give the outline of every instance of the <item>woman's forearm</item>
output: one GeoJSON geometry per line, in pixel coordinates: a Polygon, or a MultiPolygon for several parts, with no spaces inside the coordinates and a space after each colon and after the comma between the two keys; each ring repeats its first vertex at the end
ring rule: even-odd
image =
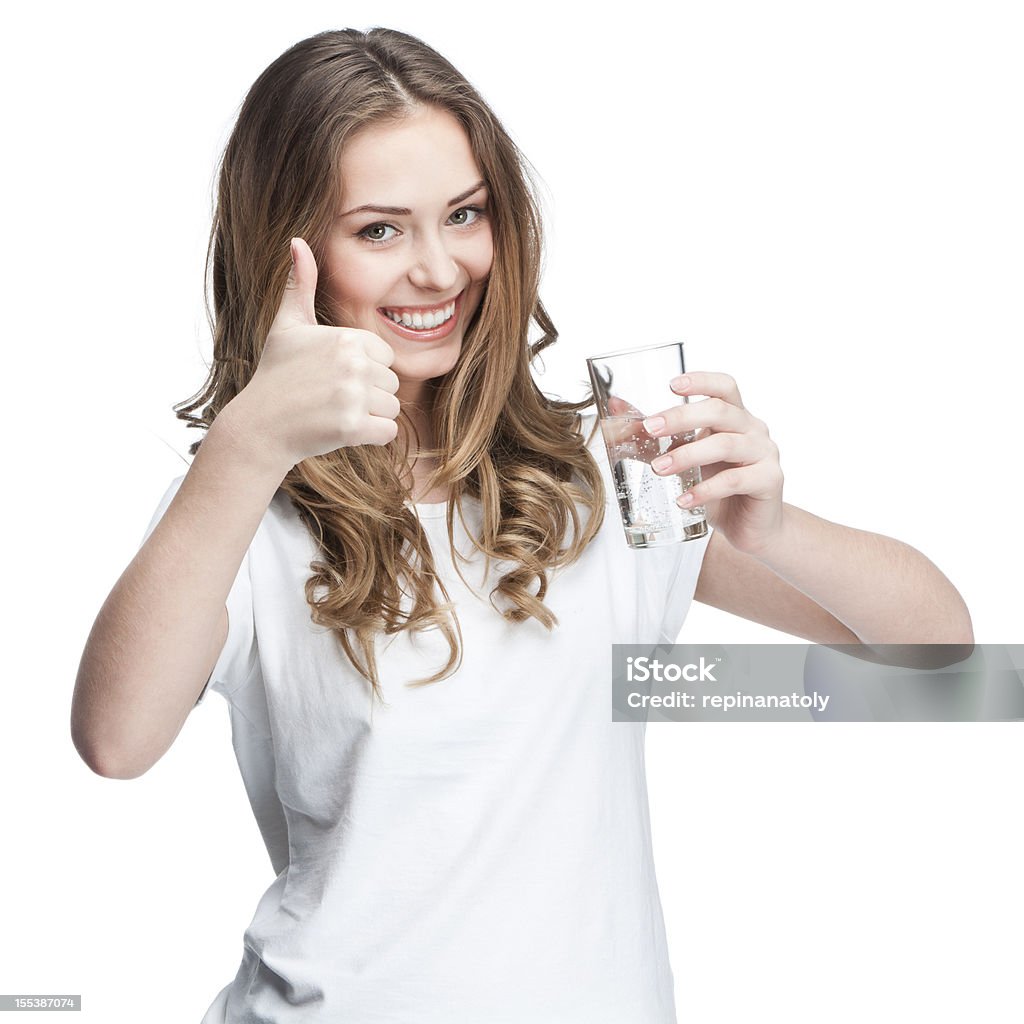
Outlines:
{"type": "Polygon", "coordinates": [[[157,526],[113,587],[93,625],[80,664],[72,702],[71,727],[73,742],[84,760],[97,774],[123,779],[139,777],[161,757],[175,739],[223,645],[227,620],[226,598],[253,537],[288,467],[270,457],[240,417],[238,398],[223,410],[208,432],[179,489],[157,526]]]}
{"type": "Polygon", "coordinates": [[[774,545],[758,557],[771,570],[830,612],[867,645],[944,644],[973,644],[973,629],[968,608],[957,590],[935,565],[920,552],[899,540],[836,524],[786,503],[782,528],[774,545]]]}

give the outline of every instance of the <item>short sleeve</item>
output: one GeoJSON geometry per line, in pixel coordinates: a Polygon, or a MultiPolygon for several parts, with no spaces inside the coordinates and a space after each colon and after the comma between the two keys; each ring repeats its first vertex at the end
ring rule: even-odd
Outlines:
{"type": "MultiPolygon", "coordinates": [[[[208,680],[196,702],[196,706],[202,703],[210,689],[217,690],[227,697],[245,683],[257,668],[258,658],[254,620],[250,571],[250,554],[247,550],[227,597],[228,633],[224,646],[208,680]]],[[[183,475],[174,479],[161,499],[140,543],[140,549],[149,538],[171,503],[185,477],[183,475]]]]}

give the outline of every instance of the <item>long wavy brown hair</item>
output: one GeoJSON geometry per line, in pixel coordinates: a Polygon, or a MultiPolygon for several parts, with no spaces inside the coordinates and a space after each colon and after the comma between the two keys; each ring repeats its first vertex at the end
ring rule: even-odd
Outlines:
{"type": "MultiPolygon", "coordinates": [[[[558,336],[538,296],[542,251],[541,218],[528,163],[481,96],[445,58],[414,36],[384,28],[322,32],[292,46],[261,74],[246,96],[220,162],[218,189],[207,255],[208,317],[213,337],[213,363],[202,391],[174,408],[177,417],[204,431],[252,378],[287,283],[292,236],[304,238],[320,264],[339,197],[338,167],[345,141],[369,125],[403,118],[422,104],[446,110],[462,124],[488,187],[494,257],[485,295],[467,331],[457,363],[449,373],[428,383],[435,448],[420,453],[438,460],[426,488],[448,487],[447,528],[456,568],[461,557],[453,542],[454,515],[467,495],[479,500],[482,511],[481,535],[471,538],[484,557],[510,563],[489,595],[494,610],[516,624],[533,617],[551,630],[558,620],[544,603],[550,570],[576,561],[602,525],[605,494],[599,470],[582,436],[580,412],[594,401],[557,401],[542,394],[531,375],[531,361],[558,336]],[[542,336],[529,342],[530,322],[536,322],[542,336]]],[[[432,675],[407,685],[431,684],[456,672],[462,655],[458,620],[409,497],[406,446],[397,442],[384,446],[351,446],[299,462],[280,483],[317,541],[320,555],[304,588],[314,622],[332,629],[353,665],[381,698],[375,647],[378,635],[438,626],[451,648],[447,663],[432,675]]],[[[319,324],[342,326],[319,287],[314,308],[319,324]]]]}

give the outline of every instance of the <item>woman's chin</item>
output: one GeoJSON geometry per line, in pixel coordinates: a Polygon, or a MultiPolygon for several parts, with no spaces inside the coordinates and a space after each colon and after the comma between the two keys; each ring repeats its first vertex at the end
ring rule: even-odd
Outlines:
{"type": "Polygon", "coordinates": [[[395,350],[395,359],[391,366],[392,371],[398,376],[402,386],[419,390],[427,382],[443,376],[451,371],[457,363],[460,349],[456,346],[453,351],[440,351],[413,353],[395,350]]]}

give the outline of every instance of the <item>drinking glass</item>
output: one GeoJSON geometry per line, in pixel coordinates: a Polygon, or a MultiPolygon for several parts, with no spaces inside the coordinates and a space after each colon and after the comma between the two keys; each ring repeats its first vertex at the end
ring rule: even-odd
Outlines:
{"type": "Polygon", "coordinates": [[[678,474],[658,475],[650,467],[652,459],[695,439],[695,431],[652,437],[643,426],[642,420],[688,400],[670,390],[669,381],[685,372],[684,346],[681,341],[589,357],[587,363],[627,543],[632,548],[654,547],[706,537],[708,530],[705,507],[680,508],[675,500],[702,480],[698,466],[678,474]]]}

